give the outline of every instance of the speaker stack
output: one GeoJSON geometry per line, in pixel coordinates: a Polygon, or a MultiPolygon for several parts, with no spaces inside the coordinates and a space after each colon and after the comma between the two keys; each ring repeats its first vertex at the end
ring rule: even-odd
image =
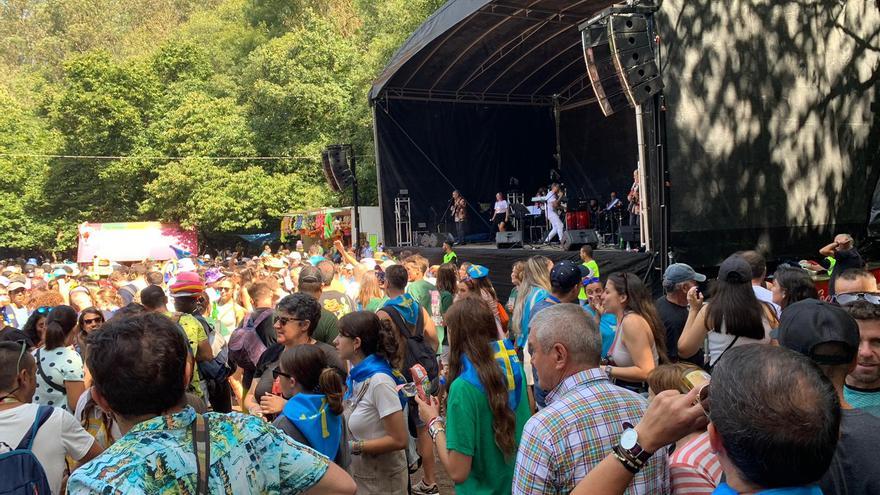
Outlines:
{"type": "Polygon", "coordinates": [[[591,229],[586,229],[584,230],[569,230],[564,232],[562,238],[562,248],[567,251],[573,251],[578,250],[583,246],[589,244],[595,249],[599,243],[599,239],[595,230],[591,229]]]}
{"type": "Polygon", "coordinates": [[[339,192],[343,189],[351,185],[353,181],[353,175],[348,164],[346,148],[337,144],[329,147],[322,152],[322,167],[325,178],[330,188],[335,192],[339,192]]]}
{"type": "Polygon", "coordinates": [[[580,26],[587,70],[592,86],[601,109],[606,116],[626,108],[631,108],[649,99],[664,87],[655,58],[647,14],[641,13],[627,13],[611,8],[580,26]]]}

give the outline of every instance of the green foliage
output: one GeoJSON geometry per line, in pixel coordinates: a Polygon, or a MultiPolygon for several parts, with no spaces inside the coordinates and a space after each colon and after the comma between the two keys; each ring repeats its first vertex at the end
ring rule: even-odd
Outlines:
{"type": "Polygon", "coordinates": [[[0,3],[0,203],[0,247],[52,251],[74,248],[78,222],[153,220],[175,221],[206,233],[276,230],[280,216],[288,210],[351,203],[350,193],[333,194],[325,186],[319,154],[330,143],[353,143],[358,157],[362,203],[377,201],[370,109],[366,93],[392,53],[426,17],[444,2],[440,0],[146,0],[132,3],[115,0],[5,0],[0,3]],[[72,155],[80,158],[11,157],[2,155],[72,155]],[[267,160],[247,158],[257,156],[292,157],[267,160]],[[81,158],[98,155],[114,159],[81,158]]]}

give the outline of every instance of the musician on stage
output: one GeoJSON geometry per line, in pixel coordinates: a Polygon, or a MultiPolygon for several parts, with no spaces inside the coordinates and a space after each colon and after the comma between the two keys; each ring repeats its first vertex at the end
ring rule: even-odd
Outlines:
{"type": "Polygon", "coordinates": [[[611,233],[616,232],[618,226],[616,221],[619,217],[622,204],[615,191],[610,192],[610,198],[603,211],[606,227],[606,231],[611,233]]]}
{"type": "Polygon", "coordinates": [[[455,225],[456,231],[456,235],[455,244],[460,245],[465,243],[465,224],[467,220],[467,202],[457,189],[452,192],[451,207],[450,207],[455,225]]]}
{"type": "Polygon", "coordinates": [[[496,195],[496,200],[494,204],[493,216],[490,218],[490,222],[493,226],[493,233],[497,231],[503,233],[506,229],[506,225],[509,220],[509,205],[500,191],[496,195]]]}
{"type": "Polygon", "coordinates": [[[639,185],[639,174],[637,168],[633,173],[633,183],[627,197],[628,203],[629,219],[630,225],[639,225],[639,216],[641,212],[640,204],[639,185]]]}
{"type": "Polygon", "coordinates": [[[564,225],[556,210],[558,206],[559,202],[560,187],[558,183],[553,183],[548,194],[546,201],[546,212],[547,218],[550,223],[552,228],[544,242],[549,244],[554,237],[558,236],[561,244],[564,229],[564,225]]]}

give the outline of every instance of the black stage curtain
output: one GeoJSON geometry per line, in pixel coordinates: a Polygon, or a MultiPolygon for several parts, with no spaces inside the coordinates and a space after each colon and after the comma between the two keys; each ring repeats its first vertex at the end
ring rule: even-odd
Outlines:
{"type": "MultiPolygon", "coordinates": [[[[555,141],[555,126],[552,109],[545,107],[488,105],[398,100],[376,101],[375,120],[385,235],[389,245],[396,245],[394,219],[394,199],[400,189],[408,189],[411,200],[411,214],[414,230],[423,221],[432,232],[444,216],[452,190],[459,189],[470,204],[468,232],[489,232],[488,215],[479,211],[479,203],[493,204],[495,192],[507,191],[510,176],[520,179],[520,189],[529,195],[549,181],[549,172],[554,163],[555,141]]],[[[446,215],[447,231],[454,231],[451,215],[446,215]]]]}

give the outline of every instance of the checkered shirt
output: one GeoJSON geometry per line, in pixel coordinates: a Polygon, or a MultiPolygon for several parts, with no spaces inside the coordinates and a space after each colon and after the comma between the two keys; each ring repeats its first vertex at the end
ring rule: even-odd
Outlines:
{"type": "MultiPolygon", "coordinates": [[[[623,430],[623,423],[637,424],[648,406],[646,400],[635,393],[613,385],[604,372],[597,368],[580,372],[565,379],[547,397],[548,406],[530,419],[523,430],[515,468],[512,493],[516,495],[555,494],[569,494],[586,474],[612,452],[612,447],[618,443],[623,430]]],[[[661,449],[650,458],[646,465],[636,476],[625,493],[631,495],[660,495],[669,493],[668,461],[665,449],[661,449]]]]}

